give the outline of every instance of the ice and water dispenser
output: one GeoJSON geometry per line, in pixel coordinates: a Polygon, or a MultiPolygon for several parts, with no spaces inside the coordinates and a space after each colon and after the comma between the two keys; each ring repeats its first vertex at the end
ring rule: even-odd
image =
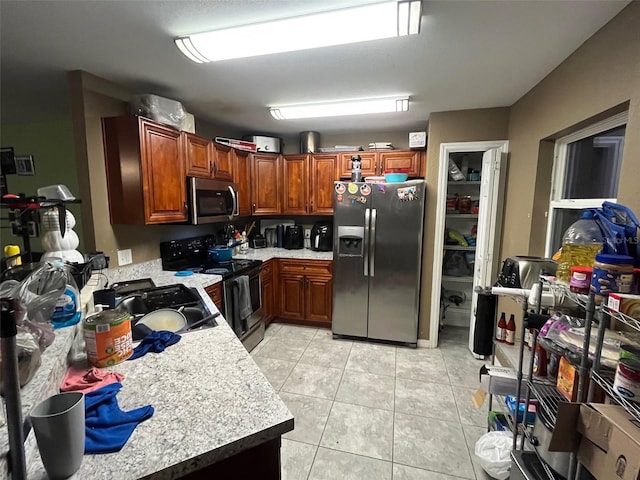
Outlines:
{"type": "Polygon", "coordinates": [[[341,256],[362,257],[364,250],[364,227],[358,226],[338,226],[338,255],[341,256]]]}

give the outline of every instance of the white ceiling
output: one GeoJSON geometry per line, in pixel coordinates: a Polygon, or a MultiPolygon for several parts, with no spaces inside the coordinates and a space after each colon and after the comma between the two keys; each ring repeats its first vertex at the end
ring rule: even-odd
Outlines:
{"type": "Polygon", "coordinates": [[[66,71],[80,69],[144,93],[153,93],[179,100],[198,118],[253,133],[292,134],[309,129],[332,134],[347,131],[407,131],[423,129],[431,112],[512,105],[627,4],[627,0],[558,1],[530,0],[481,1],[475,0],[423,1],[422,31],[420,35],[298,52],[196,65],[184,57],[173,44],[173,37],[207,30],[371,2],[371,0],[309,0],[55,1],[0,0],[1,102],[2,123],[50,119],[68,115],[66,71]],[[275,121],[268,112],[269,105],[398,94],[410,94],[410,112],[313,120],[275,121]]]}

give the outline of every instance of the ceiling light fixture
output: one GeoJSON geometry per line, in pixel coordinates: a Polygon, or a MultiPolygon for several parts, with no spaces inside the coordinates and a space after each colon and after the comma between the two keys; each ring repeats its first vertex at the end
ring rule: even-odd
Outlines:
{"type": "Polygon", "coordinates": [[[393,97],[366,99],[328,103],[320,103],[301,105],[294,105],[274,107],[270,107],[270,113],[276,120],[286,120],[325,117],[381,113],[400,112],[409,111],[409,97],[393,97]]]}
{"type": "Polygon", "coordinates": [[[420,33],[421,0],[402,0],[385,2],[268,22],[235,27],[208,32],[178,37],[175,42],[180,51],[191,60],[197,63],[216,61],[346,44],[420,33]]]}

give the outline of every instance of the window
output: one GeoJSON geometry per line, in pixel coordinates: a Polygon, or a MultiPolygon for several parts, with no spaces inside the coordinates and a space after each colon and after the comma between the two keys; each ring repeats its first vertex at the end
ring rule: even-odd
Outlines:
{"type": "Polygon", "coordinates": [[[593,125],[556,141],[551,193],[546,242],[546,255],[551,256],[561,246],[563,234],[569,226],[579,218],[585,209],[600,207],[605,200],[616,202],[628,113],[625,112],[593,125]]]}

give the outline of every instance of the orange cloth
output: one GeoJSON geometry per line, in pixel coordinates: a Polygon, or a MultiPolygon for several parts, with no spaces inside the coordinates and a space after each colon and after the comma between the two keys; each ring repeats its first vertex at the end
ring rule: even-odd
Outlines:
{"type": "Polygon", "coordinates": [[[85,394],[91,392],[111,383],[121,382],[124,378],[123,374],[116,372],[108,372],[102,369],[94,367],[87,369],[78,369],[72,366],[67,371],[60,387],[60,391],[79,391],[85,394]]]}

